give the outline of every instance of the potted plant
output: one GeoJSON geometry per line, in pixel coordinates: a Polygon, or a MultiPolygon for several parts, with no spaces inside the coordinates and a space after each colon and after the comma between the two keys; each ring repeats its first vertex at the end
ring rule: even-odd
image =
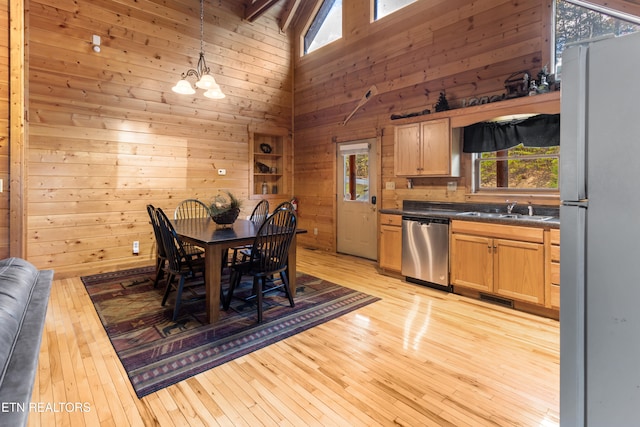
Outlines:
{"type": "Polygon", "coordinates": [[[240,212],[241,203],[230,191],[226,190],[217,195],[214,199],[209,208],[211,216],[214,222],[224,225],[233,224],[237,218],[240,212]]]}

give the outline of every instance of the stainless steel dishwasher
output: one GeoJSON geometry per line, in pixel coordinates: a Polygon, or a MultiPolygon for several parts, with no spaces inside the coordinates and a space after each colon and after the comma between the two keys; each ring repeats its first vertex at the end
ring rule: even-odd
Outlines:
{"type": "Polygon", "coordinates": [[[452,288],[449,284],[449,218],[428,218],[408,216],[402,216],[402,254],[401,273],[406,277],[407,281],[426,285],[451,292],[452,288]]]}

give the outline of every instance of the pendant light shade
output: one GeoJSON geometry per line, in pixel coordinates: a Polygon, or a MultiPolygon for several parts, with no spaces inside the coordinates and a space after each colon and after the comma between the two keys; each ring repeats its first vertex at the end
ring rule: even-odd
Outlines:
{"type": "Polygon", "coordinates": [[[179,94],[183,94],[187,95],[191,94],[195,94],[196,92],[191,85],[186,79],[182,79],[177,82],[177,84],[171,89],[175,92],[179,94]]]}
{"type": "Polygon", "coordinates": [[[186,72],[181,74],[181,78],[172,89],[175,93],[189,95],[197,93],[186,77],[193,76],[197,79],[196,87],[205,90],[205,97],[213,99],[221,99],[226,97],[212,75],[210,75],[210,69],[206,64],[204,53],[203,44],[204,14],[204,0],[200,0],[201,9],[200,18],[200,53],[196,69],[190,69],[186,72]]]}
{"type": "Polygon", "coordinates": [[[226,97],[217,84],[215,86],[207,90],[204,94],[204,96],[213,99],[221,99],[226,97]]]}
{"type": "Polygon", "coordinates": [[[196,82],[196,87],[200,88],[201,89],[209,89],[217,84],[214,78],[214,77],[209,74],[206,74],[201,77],[199,81],[196,82]]]}

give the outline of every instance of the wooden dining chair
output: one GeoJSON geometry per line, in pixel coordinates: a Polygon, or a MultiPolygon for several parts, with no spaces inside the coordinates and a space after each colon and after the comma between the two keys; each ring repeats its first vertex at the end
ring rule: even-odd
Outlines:
{"type": "Polygon", "coordinates": [[[225,297],[223,305],[224,310],[228,310],[234,293],[238,286],[243,276],[248,275],[253,277],[253,293],[257,302],[257,315],[258,323],[262,322],[263,314],[263,295],[280,288],[284,291],[291,307],[294,307],[294,301],[290,290],[287,269],[288,252],[296,231],[297,221],[295,214],[289,210],[284,209],[276,211],[266,219],[257,233],[252,246],[250,256],[245,262],[241,262],[231,266],[231,275],[229,289],[225,297]],[[267,278],[280,274],[281,285],[273,287],[267,289],[267,278]]]}
{"type": "MultiPolygon", "coordinates": [[[[154,282],[154,287],[157,287],[159,282],[162,278],[166,269],[165,266],[167,258],[159,224],[155,213],[156,209],[153,205],[149,204],[146,208],[150,218],[156,241],[156,274],[154,282]]],[[[204,258],[204,250],[201,248],[187,243],[183,243],[184,252],[185,256],[193,260],[193,259],[204,258]]]]}
{"type": "Polygon", "coordinates": [[[197,199],[185,199],[178,204],[174,212],[174,219],[193,218],[210,218],[210,213],[209,209],[207,205],[201,201],[197,199]]]}
{"type": "Polygon", "coordinates": [[[285,201],[281,203],[274,209],[274,212],[280,210],[289,210],[297,214],[296,210],[293,205],[290,201],[285,201]]]}
{"type": "Polygon", "coordinates": [[[156,208],[152,205],[148,204],[146,208],[149,215],[153,230],[156,242],[156,273],[154,283],[154,287],[157,287],[159,281],[162,277],[164,273],[165,269],[166,260],[167,260],[161,233],[157,219],[155,211],[156,208]]]}
{"type": "MultiPolygon", "coordinates": [[[[261,226],[269,215],[269,201],[263,198],[255,207],[249,219],[249,220],[253,222],[255,227],[257,228],[261,226]]],[[[233,265],[237,262],[238,256],[242,256],[243,262],[250,255],[251,245],[240,245],[229,249],[227,253],[231,252],[231,265],[233,265]]],[[[224,259],[223,265],[227,265],[228,261],[224,259]]]]}
{"type": "Polygon", "coordinates": [[[158,222],[162,237],[162,241],[166,252],[167,262],[166,268],[168,275],[166,288],[161,306],[164,306],[171,291],[175,288],[176,292],[174,311],[172,318],[175,322],[178,316],[182,300],[182,296],[185,286],[186,279],[194,278],[197,273],[201,273],[204,278],[205,266],[204,258],[192,258],[187,255],[183,243],[178,237],[172,224],[162,209],[156,208],[155,213],[158,222]],[[178,278],[178,282],[174,285],[174,278],[178,278]]]}

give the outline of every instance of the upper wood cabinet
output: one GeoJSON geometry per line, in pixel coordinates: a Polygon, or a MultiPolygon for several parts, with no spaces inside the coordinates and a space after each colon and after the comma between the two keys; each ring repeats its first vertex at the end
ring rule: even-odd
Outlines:
{"type": "Polygon", "coordinates": [[[249,180],[249,198],[254,199],[291,197],[292,161],[291,139],[287,129],[270,129],[266,131],[249,131],[249,163],[250,167],[249,180]]]}
{"type": "Polygon", "coordinates": [[[459,176],[460,170],[460,129],[451,129],[449,118],[443,118],[424,122],[395,126],[395,172],[396,176],[418,177],[423,176],[459,176]]]}

